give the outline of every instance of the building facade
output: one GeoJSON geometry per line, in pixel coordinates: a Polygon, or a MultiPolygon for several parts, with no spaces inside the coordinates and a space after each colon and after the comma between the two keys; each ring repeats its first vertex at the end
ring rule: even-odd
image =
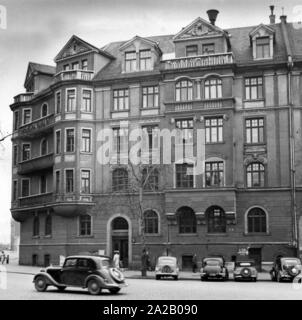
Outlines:
{"type": "MultiPolygon", "coordinates": [[[[302,29],[286,20],[283,15],[277,23],[272,10],[269,24],[223,30],[215,24],[218,11],[208,10],[209,21],[199,17],[175,35],[144,37],[136,36],[128,41],[110,43],[100,49],[75,36],[70,39],[55,58],[55,67],[29,62],[25,83],[26,92],[16,96],[10,108],[14,114],[13,135],[12,217],[21,223],[20,264],[40,264],[59,263],[59,257],[83,252],[112,254],[113,249],[119,249],[125,267],[139,267],[142,248],[146,246],[154,262],[158,255],[169,254],[177,256],[183,269],[189,268],[195,252],[199,259],[210,254],[221,254],[231,261],[238,253],[247,254],[259,264],[271,261],[278,255],[299,255],[299,222],[302,198],[302,131],[302,47],[301,43],[302,29]],[[128,137],[133,129],[142,129],[148,140],[147,160],[152,154],[159,162],[134,166],[124,161],[129,153],[128,137]],[[193,152],[180,159],[172,151],[170,163],[167,159],[161,138],[162,130],[170,132],[179,128],[184,134],[181,140],[171,139],[172,149],[181,142],[193,152]],[[112,147],[106,156],[111,160],[109,164],[102,162],[103,132],[108,129],[112,132],[112,147]],[[197,161],[202,163],[202,172],[195,172],[197,161]],[[131,188],[137,181],[140,188],[131,188]],[[202,154],[197,153],[201,145],[202,154]]],[[[138,154],[144,158],[144,151],[138,154]]]]}

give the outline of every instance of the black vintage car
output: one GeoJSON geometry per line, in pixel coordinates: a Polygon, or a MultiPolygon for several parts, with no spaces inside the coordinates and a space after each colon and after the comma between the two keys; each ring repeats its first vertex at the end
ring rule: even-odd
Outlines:
{"type": "Polygon", "coordinates": [[[282,282],[280,281],[285,280],[293,281],[294,278],[301,275],[302,268],[300,259],[295,257],[277,257],[270,272],[271,277],[272,281],[282,282]]]}
{"type": "Polygon", "coordinates": [[[202,262],[202,266],[200,270],[200,275],[202,282],[203,280],[212,279],[218,279],[227,280],[229,279],[229,275],[228,270],[225,265],[225,261],[223,257],[205,257],[202,262]]]}
{"type": "Polygon", "coordinates": [[[122,287],[126,286],[125,279],[121,271],[112,267],[110,258],[105,256],[70,256],[66,258],[62,267],[49,267],[35,275],[33,281],[37,291],[42,292],[46,290],[48,286],[52,286],[56,287],[61,291],[70,286],[75,287],[87,288],[90,294],[96,295],[101,293],[102,289],[108,289],[113,294],[118,293],[122,287]]]}
{"type": "Polygon", "coordinates": [[[235,281],[242,280],[247,280],[256,282],[257,280],[258,273],[255,266],[255,261],[250,259],[248,260],[245,259],[241,260],[236,260],[233,274],[234,278],[235,281]]]}

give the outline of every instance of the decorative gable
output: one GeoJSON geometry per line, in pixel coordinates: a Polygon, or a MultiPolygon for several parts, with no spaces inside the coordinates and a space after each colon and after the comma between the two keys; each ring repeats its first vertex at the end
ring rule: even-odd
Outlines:
{"type": "Polygon", "coordinates": [[[143,45],[147,47],[153,48],[157,51],[159,55],[162,53],[158,45],[159,44],[155,42],[146,38],[141,37],[139,36],[135,36],[130,40],[123,44],[120,48],[121,51],[125,51],[130,47],[134,47],[136,52],[138,52],[140,48],[143,45]]]}
{"type": "Polygon", "coordinates": [[[261,24],[255,28],[250,32],[249,37],[250,35],[250,40],[253,52],[253,58],[256,59],[272,59],[273,57],[273,45],[275,41],[275,30],[268,26],[261,24]]]}

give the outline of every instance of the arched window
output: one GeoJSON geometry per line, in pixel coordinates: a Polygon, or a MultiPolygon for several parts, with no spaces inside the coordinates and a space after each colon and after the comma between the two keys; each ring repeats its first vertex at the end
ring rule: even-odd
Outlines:
{"type": "Polygon", "coordinates": [[[220,207],[216,206],[213,206],[206,210],[207,225],[208,227],[208,233],[225,233],[226,231],[226,218],[225,213],[220,207]]]}
{"type": "Polygon", "coordinates": [[[179,233],[196,233],[196,216],[193,210],[189,207],[182,207],[177,211],[179,226],[179,233]]]}
{"type": "Polygon", "coordinates": [[[256,187],[264,187],[265,183],[265,170],[264,165],[258,162],[254,162],[256,163],[252,163],[247,166],[247,187],[251,188],[256,187]]]}
{"type": "Polygon", "coordinates": [[[117,168],[119,169],[115,169],[112,174],[112,187],[113,191],[124,191],[128,189],[128,172],[126,169],[122,168],[117,168]]]}
{"type": "Polygon", "coordinates": [[[91,235],[92,227],[92,218],[91,216],[86,214],[87,215],[83,215],[79,216],[79,235],[82,236],[87,236],[91,235]]]}
{"type": "Polygon", "coordinates": [[[47,144],[47,140],[46,139],[42,139],[40,147],[40,152],[41,156],[42,156],[47,154],[47,146],[48,148],[47,144]]]}
{"type": "Polygon", "coordinates": [[[176,83],[176,101],[181,101],[192,100],[193,98],[193,86],[191,81],[189,80],[182,80],[176,83]]]}
{"type": "Polygon", "coordinates": [[[210,99],[221,98],[222,96],[222,83],[221,79],[217,78],[212,78],[205,81],[205,99],[210,99]]]}
{"type": "Polygon", "coordinates": [[[45,103],[44,103],[41,108],[41,117],[46,117],[48,114],[48,105],[45,103]]]}
{"type": "Polygon", "coordinates": [[[128,230],[128,224],[127,220],[121,217],[118,217],[114,219],[112,225],[112,229],[115,230],[128,230]]]}
{"type": "Polygon", "coordinates": [[[247,229],[248,233],[266,233],[267,231],[267,218],[266,214],[263,209],[259,208],[253,208],[248,212],[247,217],[247,229]]]}
{"type": "Polygon", "coordinates": [[[148,210],[144,212],[144,232],[147,234],[157,234],[158,232],[158,225],[159,221],[158,216],[156,212],[152,210],[148,210]]]}
{"type": "Polygon", "coordinates": [[[52,216],[48,214],[46,217],[45,222],[45,236],[50,236],[52,233],[52,216]]]}
{"type": "Polygon", "coordinates": [[[157,191],[159,188],[159,173],[157,169],[156,168],[148,167],[147,167],[142,170],[142,178],[143,186],[144,190],[149,191],[157,191]]]}
{"type": "Polygon", "coordinates": [[[39,229],[40,225],[39,216],[35,216],[33,220],[33,236],[39,236],[39,229]]]}

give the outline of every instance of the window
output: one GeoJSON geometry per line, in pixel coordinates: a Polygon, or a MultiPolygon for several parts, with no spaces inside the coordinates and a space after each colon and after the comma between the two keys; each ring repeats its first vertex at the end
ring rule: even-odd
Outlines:
{"type": "Polygon", "coordinates": [[[92,219],[90,215],[81,215],[79,218],[79,235],[82,236],[89,236],[91,235],[92,223],[92,219]]]}
{"type": "Polygon", "coordinates": [[[37,254],[33,254],[32,257],[32,266],[37,266],[38,264],[38,255],[37,254]]]}
{"type": "Polygon", "coordinates": [[[206,139],[206,143],[212,143],[223,142],[223,118],[221,117],[215,117],[213,118],[206,118],[205,121],[206,139]]]}
{"type": "Polygon", "coordinates": [[[177,129],[180,129],[182,133],[183,144],[192,144],[193,142],[193,133],[194,123],[193,119],[189,118],[191,119],[180,119],[176,120],[175,124],[177,129]]]}
{"type": "Polygon", "coordinates": [[[63,66],[63,70],[65,71],[69,71],[70,70],[70,66],[67,64],[63,66]]]}
{"type": "Polygon", "coordinates": [[[125,71],[128,72],[135,71],[136,69],[136,52],[134,51],[132,52],[126,52],[125,55],[125,71]]]}
{"type": "Polygon", "coordinates": [[[251,188],[254,187],[264,187],[265,181],[265,171],[264,166],[260,163],[252,163],[247,166],[247,187],[251,188]]]}
{"type": "Polygon", "coordinates": [[[158,86],[150,86],[148,87],[143,87],[143,108],[154,108],[159,106],[159,90],[158,86]]]}
{"type": "Polygon", "coordinates": [[[34,238],[35,236],[39,236],[39,232],[40,226],[39,216],[34,216],[33,223],[33,234],[34,238]]]}
{"type": "Polygon", "coordinates": [[[189,45],[191,46],[186,46],[186,56],[194,56],[198,55],[198,46],[196,45],[189,45]]]}
{"type": "Polygon", "coordinates": [[[117,155],[120,155],[122,153],[128,152],[128,129],[126,128],[114,128],[113,131],[113,151],[117,153],[117,155]]]}
{"type": "Polygon", "coordinates": [[[205,99],[214,99],[221,98],[222,96],[222,83],[221,79],[215,78],[204,81],[206,82],[205,83],[205,99]]]}
{"type": "Polygon", "coordinates": [[[202,47],[202,54],[206,55],[209,54],[214,54],[215,52],[215,46],[212,42],[211,44],[203,44],[202,47]]]}
{"type": "Polygon", "coordinates": [[[90,188],[90,171],[88,170],[82,170],[81,173],[81,193],[89,194],[91,193],[90,188]]]}
{"type": "Polygon", "coordinates": [[[143,132],[142,147],[143,152],[152,152],[153,150],[158,148],[158,142],[159,144],[158,137],[158,126],[154,126],[150,125],[151,126],[143,126],[142,128],[143,132]]]}
{"type": "Polygon", "coordinates": [[[260,208],[253,208],[248,212],[247,217],[247,229],[248,233],[266,233],[267,231],[267,220],[266,213],[260,208]]]}
{"type": "Polygon", "coordinates": [[[56,154],[62,153],[61,152],[61,131],[59,130],[55,132],[55,150],[56,154]]]}
{"type": "Polygon", "coordinates": [[[26,143],[22,145],[22,161],[26,161],[30,159],[31,148],[30,144],[26,143]]]}
{"type": "Polygon", "coordinates": [[[89,129],[82,129],[82,152],[87,152],[87,153],[91,152],[91,130],[89,129]]]}
{"type": "Polygon", "coordinates": [[[114,90],[113,92],[114,110],[115,111],[129,110],[129,93],[128,89],[121,89],[117,90],[114,90]]]}
{"type": "Polygon", "coordinates": [[[72,69],[75,70],[79,70],[79,63],[78,62],[74,62],[73,64],[72,62],[72,69]]]}
{"type": "Polygon", "coordinates": [[[192,100],[193,96],[193,86],[191,81],[187,80],[183,80],[176,83],[176,101],[181,101],[192,100]]]}
{"type": "Polygon", "coordinates": [[[20,112],[16,111],[14,113],[14,124],[13,122],[14,131],[18,130],[19,126],[19,113],[20,112]]]}
{"type": "Polygon", "coordinates": [[[66,96],[67,103],[66,108],[66,112],[72,112],[76,110],[76,90],[74,89],[68,89],[67,88],[66,93],[67,98],[66,96]]]}
{"type": "Polygon", "coordinates": [[[245,96],[246,100],[250,100],[261,99],[263,98],[263,81],[262,77],[253,77],[249,78],[246,78],[245,81],[245,96]]]}
{"type": "Polygon", "coordinates": [[[12,201],[16,201],[18,196],[18,182],[19,181],[15,180],[14,179],[13,184],[12,197],[12,201]]]}
{"type": "Polygon", "coordinates": [[[148,210],[144,212],[144,230],[145,234],[158,234],[158,224],[159,226],[158,216],[156,212],[152,210],[148,210]]]}
{"type": "Polygon", "coordinates": [[[115,230],[128,230],[128,224],[127,220],[121,217],[118,217],[114,219],[112,223],[112,229],[115,230]]]}
{"type": "Polygon", "coordinates": [[[193,165],[185,163],[183,164],[176,164],[176,188],[193,188],[194,186],[193,166],[193,165]]]}
{"type": "Polygon", "coordinates": [[[246,143],[250,144],[257,143],[263,143],[264,141],[264,119],[262,118],[254,118],[252,119],[246,119],[245,121],[246,135],[246,143]]]}
{"type": "Polygon", "coordinates": [[[66,178],[65,183],[66,193],[73,193],[74,191],[74,174],[73,170],[67,169],[65,172],[65,180],[66,178]]]}
{"type": "Polygon", "coordinates": [[[256,55],[257,59],[271,58],[270,57],[270,41],[269,37],[260,37],[256,38],[256,55]]]}
{"type": "Polygon", "coordinates": [[[91,105],[92,107],[92,92],[91,90],[83,89],[82,94],[82,106],[81,110],[85,112],[91,112],[92,110],[91,105]]]}
{"type": "Polygon", "coordinates": [[[66,152],[74,152],[75,150],[75,130],[73,129],[66,129],[66,152]]]}
{"type": "Polygon", "coordinates": [[[40,193],[43,194],[47,192],[47,179],[45,175],[41,175],[43,176],[40,176],[40,193]]]}
{"type": "Polygon", "coordinates": [[[142,171],[142,175],[143,189],[147,191],[154,191],[158,190],[159,186],[159,173],[157,169],[156,168],[148,167],[149,168],[144,168],[142,171]]]}
{"type": "Polygon", "coordinates": [[[55,106],[56,114],[60,113],[61,111],[61,92],[59,91],[60,92],[56,92],[55,97],[55,106]]]}
{"type": "Polygon", "coordinates": [[[31,111],[32,113],[31,109],[24,109],[23,112],[23,125],[27,124],[31,122],[31,111]]]}
{"type": "Polygon", "coordinates": [[[55,174],[55,193],[60,193],[60,186],[61,178],[60,171],[56,171],[55,174]]]}
{"type": "Polygon", "coordinates": [[[220,207],[214,206],[215,207],[210,207],[206,212],[207,223],[208,229],[208,233],[225,233],[226,231],[226,217],[224,212],[220,207]]]}
{"type": "Polygon", "coordinates": [[[30,195],[30,179],[22,179],[21,184],[21,195],[22,197],[26,197],[30,195]]]}
{"type": "Polygon", "coordinates": [[[206,186],[208,187],[219,186],[223,186],[224,182],[224,165],[222,161],[217,161],[219,162],[206,162],[205,165],[205,178],[206,186]]]}
{"type": "Polygon", "coordinates": [[[52,216],[49,214],[48,213],[45,219],[45,236],[51,236],[52,232],[52,216]]]}
{"type": "Polygon", "coordinates": [[[115,169],[112,174],[112,187],[113,191],[124,191],[128,189],[128,172],[127,170],[122,168],[117,168],[119,169],[115,169]]]}
{"type": "Polygon", "coordinates": [[[142,71],[146,70],[150,70],[151,68],[151,50],[140,50],[139,55],[139,60],[140,70],[142,71]]]}
{"type": "Polygon", "coordinates": [[[179,226],[179,233],[196,233],[196,216],[193,210],[189,207],[183,207],[179,209],[178,209],[177,213],[179,226]]]}
{"type": "Polygon", "coordinates": [[[83,70],[87,71],[88,69],[88,63],[87,59],[83,59],[85,60],[82,60],[82,70],[83,70]]]}
{"type": "Polygon", "coordinates": [[[48,144],[46,139],[42,139],[40,147],[40,155],[42,156],[47,154],[48,150],[47,151],[48,147],[48,144]]]}
{"type": "Polygon", "coordinates": [[[18,163],[18,147],[19,146],[15,145],[13,147],[13,166],[16,166],[18,163]]]}
{"type": "Polygon", "coordinates": [[[48,105],[45,103],[44,103],[41,108],[41,117],[46,117],[48,114],[48,105]]]}

